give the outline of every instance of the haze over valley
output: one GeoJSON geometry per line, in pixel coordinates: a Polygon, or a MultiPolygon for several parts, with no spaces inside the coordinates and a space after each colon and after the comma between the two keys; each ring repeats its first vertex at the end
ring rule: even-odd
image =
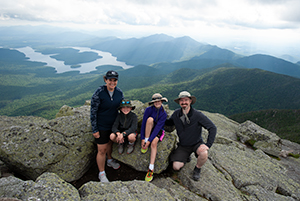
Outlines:
{"type": "Polygon", "coordinates": [[[112,69],[118,71],[120,75],[118,86],[123,90],[126,98],[148,102],[153,93],[160,92],[170,100],[168,104],[172,110],[179,106],[173,101],[181,90],[187,90],[197,97],[197,101],[194,107],[201,110],[219,113],[230,116],[254,111],[269,110],[288,110],[292,111],[300,109],[300,65],[280,58],[265,54],[242,55],[227,49],[221,48],[213,44],[201,43],[187,36],[179,37],[174,37],[164,34],[158,34],[137,38],[122,39],[113,36],[105,37],[98,37],[78,32],[45,32],[46,27],[40,32],[36,32],[37,27],[30,31],[32,27],[2,27],[0,42],[0,65],[1,79],[0,92],[5,95],[0,97],[0,115],[14,116],[27,115],[41,116],[49,119],[54,118],[61,106],[68,105],[73,107],[80,106],[89,99],[98,86],[104,84],[102,77],[106,71],[112,69]]]}

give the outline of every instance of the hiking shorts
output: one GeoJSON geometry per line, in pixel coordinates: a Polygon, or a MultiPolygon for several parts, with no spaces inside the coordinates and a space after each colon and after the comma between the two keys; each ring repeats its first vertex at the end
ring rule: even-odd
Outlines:
{"type": "Polygon", "coordinates": [[[159,138],[159,141],[162,141],[163,137],[164,139],[165,131],[164,130],[160,130],[156,137],[159,138]]]}
{"type": "MultiPolygon", "coordinates": [[[[133,133],[131,133],[125,137],[124,138],[124,139],[127,144],[128,140],[128,136],[132,134],[135,134],[136,139],[137,138],[138,132],[136,131],[133,133]]],[[[124,131],[119,131],[122,133],[124,131]]],[[[115,135],[117,136],[116,132],[115,135]]]]}
{"type": "Polygon", "coordinates": [[[106,144],[108,143],[110,139],[110,135],[112,131],[110,130],[100,130],[99,132],[100,136],[99,138],[95,138],[95,142],[98,144],[106,144]]]}
{"type": "Polygon", "coordinates": [[[170,161],[173,162],[175,161],[180,162],[187,163],[190,156],[193,151],[196,157],[198,157],[198,156],[197,152],[196,154],[198,148],[201,144],[205,144],[202,142],[200,142],[192,146],[187,146],[189,147],[178,145],[178,147],[171,153],[170,157],[170,161]]]}

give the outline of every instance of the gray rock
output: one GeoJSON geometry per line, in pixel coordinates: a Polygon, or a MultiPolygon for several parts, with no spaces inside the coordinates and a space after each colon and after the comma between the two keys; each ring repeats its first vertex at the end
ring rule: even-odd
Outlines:
{"type": "MultiPolygon", "coordinates": [[[[136,142],[134,151],[130,154],[126,153],[127,148],[125,148],[125,150],[123,154],[119,154],[117,149],[117,145],[118,144],[114,143],[113,148],[112,157],[128,165],[138,171],[142,171],[147,172],[148,170],[150,159],[151,148],[149,148],[147,152],[144,154],[141,153],[141,142],[139,136],[138,137],[137,142],[136,142]]],[[[154,173],[158,174],[167,169],[167,168],[169,164],[169,156],[173,149],[174,149],[176,142],[176,135],[173,133],[168,133],[166,132],[164,139],[160,142],[158,144],[157,149],[157,153],[155,163],[154,173]]]]}
{"type": "Polygon", "coordinates": [[[192,161],[186,164],[178,174],[178,177],[184,186],[186,187],[191,191],[202,196],[203,197],[209,200],[226,200],[237,201],[242,200],[241,193],[233,184],[228,174],[220,172],[217,168],[215,168],[209,159],[201,169],[200,180],[197,182],[192,179],[192,172],[196,164],[196,158],[192,156],[192,161]]]}
{"type": "MultiPolygon", "coordinates": [[[[12,176],[0,178],[0,198],[13,198],[23,200],[139,200],[210,200],[214,201],[225,200],[292,200],[300,200],[300,159],[288,155],[282,156],[282,151],[299,155],[300,145],[289,141],[280,139],[277,135],[268,131],[249,121],[242,124],[232,121],[223,115],[204,112],[217,126],[218,130],[215,142],[209,151],[209,159],[202,169],[199,182],[192,180],[191,175],[197,159],[192,155],[192,161],[188,163],[178,172],[174,172],[173,176],[169,178],[162,178],[164,174],[158,175],[168,167],[168,156],[175,146],[177,140],[176,131],[166,133],[166,137],[158,146],[158,152],[155,167],[156,174],[154,180],[150,183],[143,181],[117,181],[106,184],[98,182],[89,182],[83,185],[78,191],[67,182],[75,180],[87,171],[91,161],[95,160],[95,147],[89,120],[89,103],[79,108],[69,108],[65,105],[61,112],[61,116],[52,120],[34,117],[0,117],[0,158],[9,168],[29,178],[37,178],[33,180],[24,181],[12,176]],[[246,145],[248,141],[254,142],[252,147],[246,145]]],[[[149,163],[150,148],[146,154],[140,154],[140,140],[138,139],[134,152],[130,155],[126,154],[119,155],[114,144],[113,157],[139,171],[147,171],[149,163]]],[[[136,111],[140,122],[147,105],[135,100],[136,111]]],[[[205,141],[208,134],[204,128],[203,133],[205,141]]],[[[167,109],[169,115],[173,112],[167,109]]]]}
{"type": "Polygon", "coordinates": [[[31,181],[24,181],[11,176],[12,177],[2,178],[0,180],[0,197],[4,197],[17,198],[21,200],[39,200],[43,201],[54,200],[66,200],[79,201],[80,199],[79,193],[75,187],[63,180],[53,173],[43,173],[35,182],[31,181]]]}
{"type": "MultiPolygon", "coordinates": [[[[252,151],[254,150],[248,149],[242,150],[235,146],[215,144],[210,151],[210,160],[215,167],[227,177],[232,185],[239,191],[252,195],[250,190],[253,186],[257,189],[262,189],[259,191],[267,191],[274,197],[280,197],[279,194],[289,201],[292,198],[300,199],[299,191],[300,187],[299,183],[293,180],[286,174],[287,170],[276,160],[270,157],[260,150],[252,151]]],[[[262,197],[258,200],[267,200],[267,194],[261,193],[262,197]]],[[[206,180],[205,172],[202,179],[206,180]]]]}
{"type": "Polygon", "coordinates": [[[167,190],[172,196],[175,200],[181,200],[192,201],[197,200],[201,201],[205,201],[208,200],[192,192],[185,188],[181,185],[172,179],[168,177],[166,178],[158,178],[154,179],[152,183],[160,188],[163,188],[167,190]]]}
{"type": "Polygon", "coordinates": [[[164,188],[160,188],[151,183],[144,181],[139,181],[133,180],[135,181],[129,181],[125,182],[117,181],[108,183],[94,182],[89,182],[83,185],[79,190],[80,195],[82,201],[106,200],[143,200],[147,201],[158,200],[175,200],[164,188]]]}
{"type": "Polygon", "coordinates": [[[282,143],[281,140],[276,134],[269,131],[257,125],[250,121],[247,121],[239,125],[239,130],[237,133],[237,135],[242,143],[247,143],[252,144],[254,148],[263,150],[266,153],[274,156],[279,157],[280,154],[282,149],[281,146],[282,143]]]}
{"type": "Polygon", "coordinates": [[[94,139],[91,133],[91,129],[89,115],[89,106],[81,106],[83,107],[73,109],[74,115],[65,117],[61,117],[51,120],[46,120],[42,118],[34,117],[12,117],[0,116],[1,129],[0,138],[0,159],[7,164],[12,171],[19,173],[28,178],[34,180],[44,172],[54,172],[66,181],[73,181],[79,179],[89,168],[93,157],[95,153],[94,139]]]}
{"type": "Polygon", "coordinates": [[[0,201],[21,201],[21,200],[14,198],[0,198],[0,201]]]}
{"type": "MultiPolygon", "coordinates": [[[[112,157],[128,165],[136,170],[141,171],[147,172],[148,170],[150,159],[151,148],[149,147],[148,151],[144,154],[141,153],[141,143],[140,136],[139,134],[135,144],[135,150],[130,154],[125,153],[127,149],[125,145],[125,150],[123,154],[119,154],[117,150],[117,144],[114,142],[113,147],[112,157]]],[[[173,133],[166,132],[164,137],[162,141],[158,143],[157,149],[157,153],[155,163],[154,173],[158,174],[167,169],[169,162],[169,156],[173,149],[175,148],[177,136],[175,131],[171,132],[173,133]]],[[[148,104],[144,104],[138,101],[132,101],[132,104],[137,108],[133,111],[138,117],[138,121],[140,122],[142,121],[145,108],[149,106],[148,104]]],[[[171,113],[167,105],[163,105],[167,113],[171,113]]]]}

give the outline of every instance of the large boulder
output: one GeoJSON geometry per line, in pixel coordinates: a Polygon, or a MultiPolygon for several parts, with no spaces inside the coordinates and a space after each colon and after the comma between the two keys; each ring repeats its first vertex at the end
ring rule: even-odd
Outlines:
{"type": "Polygon", "coordinates": [[[239,125],[239,129],[237,133],[237,135],[242,143],[246,143],[252,146],[257,149],[259,149],[270,155],[272,155],[278,157],[280,154],[282,149],[281,147],[282,143],[281,140],[276,134],[269,131],[265,129],[250,121],[247,121],[239,125]]]}
{"type": "Polygon", "coordinates": [[[15,198],[22,200],[68,200],[77,201],[81,200],[77,189],[70,184],[63,180],[54,173],[45,173],[38,177],[35,182],[31,180],[25,181],[12,176],[0,179],[0,197],[15,198]]]}
{"type": "MultiPolygon", "coordinates": [[[[23,170],[27,175],[26,168],[30,167],[37,176],[41,171],[36,167],[43,164],[44,160],[34,167],[20,164],[18,160],[22,161],[22,154],[26,162],[34,159],[38,162],[39,157],[44,157],[44,155],[38,156],[33,149],[27,150],[30,146],[24,146],[21,139],[26,142],[31,136],[36,140],[31,141],[32,145],[41,152],[40,146],[45,145],[55,150],[46,149],[52,153],[59,154],[55,151],[60,144],[67,153],[60,153],[65,164],[65,171],[49,167],[49,172],[57,171],[57,173],[43,173],[35,182],[31,180],[25,181],[12,177],[0,178],[0,198],[8,197],[23,200],[28,200],[28,196],[42,200],[66,200],[70,197],[62,199],[63,194],[58,194],[58,188],[75,196],[68,200],[102,200],[108,199],[121,200],[137,200],[150,198],[160,200],[210,200],[214,201],[225,200],[282,200],[293,201],[300,200],[300,158],[296,158],[300,151],[300,145],[289,141],[280,139],[277,135],[266,130],[250,122],[240,124],[229,119],[223,115],[204,112],[216,125],[218,129],[214,144],[209,150],[209,159],[202,168],[199,182],[192,180],[192,171],[196,163],[196,158],[192,154],[192,160],[188,163],[178,172],[172,171],[167,174],[159,174],[161,170],[165,169],[168,164],[168,155],[175,145],[176,141],[176,131],[167,134],[163,141],[159,143],[155,167],[157,171],[152,182],[138,181],[114,181],[108,184],[96,182],[88,182],[76,190],[66,182],[67,181],[62,173],[69,171],[73,174],[81,175],[71,166],[77,163],[73,161],[64,161],[64,158],[73,157],[81,157],[76,151],[72,146],[92,147],[87,158],[86,163],[95,160],[95,149],[89,123],[89,105],[78,108],[68,108],[64,106],[63,115],[53,120],[31,117],[0,117],[1,146],[1,158],[5,163],[19,170],[23,170]],[[280,145],[269,149],[254,144],[260,141],[275,144],[280,141],[280,145]],[[73,130],[74,136],[67,135],[68,130],[73,130]],[[82,119],[87,125],[78,121],[80,114],[82,119]],[[35,132],[39,133],[40,138],[36,137],[35,132]],[[24,153],[14,152],[14,148],[19,151],[24,153]],[[15,153],[17,157],[7,153],[15,153]],[[249,142],[255,142],[250,147],[249,142]],[[42,193],[38,195],[38,188],[42,193]],[[73,155],[68,152],[75,151],[73,155]],[[45,143],[50,142],[51,146],[45,143]],[[57,144],[52,142],[62,142],[57,144]]],[[[114,144],[114,157],[139,171],[146,171],[149,161],[150,149],[147,154],[140,154],[140,140],[138,139],[135,151],[131,154],[118,154],[114,144]]],[[[143,111],[147,104],[137,102],[135,111],[141,120],[143,111]]],[[[208,134],[204,128],[203,133],[205,140],[208,134]]],[[[83,164],[78,163],[82,168],[83,164]]]]}
{"type": "Polygon", "coordinates": [[[172,196],[175,200],[187,200],[193,201],[195,200],[200,201],[204,201],[208,200],[204,198],[199,196],[198,194],[194,193],[178,183],[179,182],[169,177],[166,178],[160,177],[159,178],[155,178],[152,183],[158,187],[164,189],[166,189],[172,196]]]}
{"type": "Polygon", "coordinates": [[[78,200],[86,201],[91,200],[203,200],[207,200],[191,192],[171,179],[169,178],[159,178],[153,183],[135,180],[123,182],[118,181],[107,183],[93,182],[89,182],[81,186],[78,190],[74,187],[60,178],[55,173],[45,173],[39,177],[38,177],[36,181],[24,181],[12,176],[0,179],[0,199],[7,200],[69,200],[75,201],[78,200]]]}
{"type": "MultiPolygon", "coordinates": [[[[252,130],[255,126],[256,132],[265,135],[255,139],[278,139],[277,134],[271,134],[264,129],[251,123],[241,125],[220,114],[215,114],[204,112],[216,125],[218,129],[218,133],[216,137],[215,142],[209,150],[209,159],[202,168],[200,180],[197,182],[192,179],[192,171],[196,164],[196,159],[193,155],[191,162],[186,164],[178,173],[178,177],[183,186],[187,188],[191,191],[210,200],[300,200],[300,177],[296,175],[299,171],[300,159],[291,157],[283,158],[285,160],[278,160],[266,154],[271,153],[258,147],[256,151],[246,143],[242,143],[238,140],[240,137],[241,126],[245,127],[244,130],[252,130]],[[249,125],[249,129],[244,125],[249,125]]],[[[293,149],[294,153],[299,153],[300,145],[296,143],[292,143],[288,141],[284,141],[285,149],[289,150],[293,149]]],[[[207,136],[207,131],[204,129],[204,136],[207,136]]]]}
{"type": "MultiPolygon", "coordinates": [[[[124,163],[138,171],[142,171],[147,172],[148,170],[150,159],[151,148],[149,148],[149,149],[145,154],[141,153],[141,147],[140,138],[138,137],[135,147],[135,150],[130,154],[126,154],[126,148],[123,154],[119,154],[117,149],[117,145],[115,144],[114,143],[113,148],[112,157],[124,163]]],[[[166,132],[164,139],[160,142],[158,144],[157,149],[157,153],[155,163],[154,173],[158,174],[166,170],[169,164],[169,156],[173,149],[174,149],[176,142],[176,135],[173,133],[168,133],[166,132]]]]}
{"type": "Polygon", "coordinates": [[[86,105],[79,108],[72,108],[73,115],[69,116],[64,116],[50,120],[37,117],[12,117],[0,116],[0,159],[13,171],[20,174],[29,179],[35,179],[45,172],[54,172],[68,182],[78,180],[89,168],[96,151],[94,143],[94,139],[91,133],[91,128],[89,115],[90,107],[86,105]]]}
{"type": "MultiPolygon", "coordinates": [[[[117,144],[114,142],[113,147],[112,157],[128,165],[136,170],[141,171],[147,172],[148,170],[150,159],[151,148],[144,154],[141,153],[141,143],[140,136],[139,134],[135,144],[135,150],[130,154],[126,154],[126,147],[123,154],[119,154],[117,148],[117,144]]],[[[169,164],[169,156],[173,149],[175,149],[177,136],[175,131],[171,132],[166,132],[164,137],[162,141],[158,143],[157,149],[157,153],[155,163],[154,173],[158,174],[166,170],[169,164]]],[[[144,104],[139,101],[132,101],[132,104],[137,108],[133,111],[138,117],[138,121],[141,123],[145,109],[150,105],[144,104]]],[[[167,105],[163,105],[165,109],[168,114],[173,113],[169,109],[167,105]]]]}
{"type": "Polygon", "coordinates": [[[80,196],[83,201],[94,200],[143,200],[147,201],[158,200],[175,200],[168,192],[168,191],[162,188],[159,188],[153,184],[148,182],[135,180],[133,181],[128,181],[124,182],[118,181],[113,182],[104,184],[99,182],[89,182],[83,185],[79,190],[80,196]]]}
{"type": "MultiPolygon", "coordinates": [[[[33,180],[45,172],[51,172],[55,173],[63,179],[69,182],[77,180],[84,175],[95,160],[96,149],[90,123],[90,101],[86,101],[85,105],[77,108],[75,108],[64,105],[57,114],[55,119],[48,120],[38,117],[12,117],[0,116],[1,143],[0,148],[0,160],[6,163],[11,170],[33,180]]],[[[114,144],[113,155],[114,158],[130,166],[139,171],[147,171],[150,158],[150,149],[146,154],[142,155],[140,151],[140,141],[138,136],[135,151],[129,155],[125,154],[119,155],[114,144]]],[[[157,158],[155,164],[155,173],[160,173],[168,167],[169,161],[168,162],[169,155],[174,148],[176,143],[176,136],[174,132],[172,133],[166,133],[164,140],[159,143],[157,158]]],[[[131,102],[136,106],[135,112],[137,115],[140,123],[143,117],[144,111],[148,105],[138,101],[131,102]]],[[[167,104],[164,109],[170,114],[167,104]]]]}

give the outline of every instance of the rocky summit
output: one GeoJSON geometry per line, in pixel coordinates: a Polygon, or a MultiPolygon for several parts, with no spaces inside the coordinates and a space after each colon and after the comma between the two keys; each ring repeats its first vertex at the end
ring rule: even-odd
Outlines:
{"type": "MultiPolygon", "coordinates": [[[[192,155],[191,160],[178,172],[173,171],[173,177],[163,177],[159,176],[169,165],[169,155],[176,146],[177,139],[176,132],[173,128],[165,128],[167,132],[163,141],[158,144],[158,152],[155,164],[155,176],[153,181],[149,183],[142,180],[122,181],[115,181],[105,184],[93,181],[87,182],[77,189],[69,183],[81,178],[95,161],[96,147],[92,133],[89,116],[90,103],[88,100],[85,105],[77,108],[63,106],[54,119],[48,120],[38,117],[14,117],[0,116],[0,152],[1,166],[5,166],[10,170],[21,175],[24,180],[12,175],[2,175],[0,182],[0,200],[208,200],[217,201],[222,200],[229,201],[252,200],[287,200],[291,201],[300,200],[300,161],[299,157],[300,145],[280,138],[276,134],[262,128],[250,121],[240,124],[222,115],[203,111],[216,125],[218,130],[215,141],[209,152],[209,160],[202,168],[200,180],[196,182],[191,177],[192,171],[196,163],[196,157],[192,155]]],[[[113,157],[118,160],[138,171],[146,172],[148,168],[150,153],[142,154],[140,150],[140,141],[139,136],[134,151],[130,154],[118,154],[116,145],[113,146],[113,157]]],[[[148,105],[139,101],[132,101],[136,107],[134,111],[138,116],[140,123],[145,109],[148,105]]],[[[166,110],[169,116],[173,112],[165,105],[166,110]]],[[[203,132],[205,140],[208,133],[204,128],[203,132]]]]}

